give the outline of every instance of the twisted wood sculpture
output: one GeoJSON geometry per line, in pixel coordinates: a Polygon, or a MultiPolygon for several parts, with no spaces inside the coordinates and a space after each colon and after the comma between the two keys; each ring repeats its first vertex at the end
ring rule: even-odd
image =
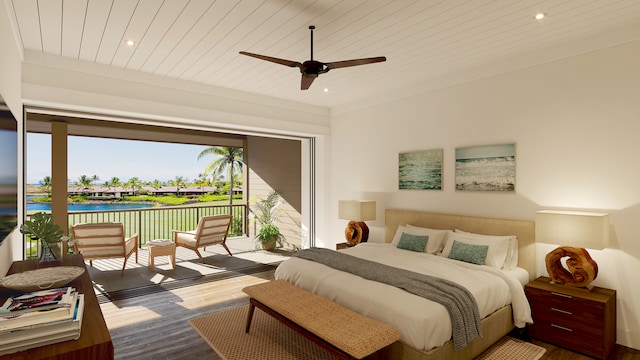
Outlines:
{"type": "Polygon", "coordinates": [[[367,225],[363,222],[350,221],[345,229],[345,238],[350,245],[356,245],[362,242],[366,242],[368,238],[369,233],[369,229],[367,225]]]}
{"type": "Polygon", "coordinates": [[[545,258],[547,270],[553,282],[578,287],[584,287],[591,283],[597,277],[598,269],[596,262],[591,258],[586,249],[573,247],[559,247],[547,254],[545,258]],[[561,265],[561,259],[567,257],[566,263],[568,270],[561,265]]]}

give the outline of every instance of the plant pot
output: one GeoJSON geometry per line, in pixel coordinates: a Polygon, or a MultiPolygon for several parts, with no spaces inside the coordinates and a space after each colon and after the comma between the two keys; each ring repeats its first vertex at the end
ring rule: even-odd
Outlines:
{"type": "Polygon", "coordinates": [[[275,248],[277,243],[277,239],[276,238],[272,238],[263,242],[262,243],[262,249],[264,250],[268,250],[268,251],[276,249],[275,248]]]}
{"type": "Polygon", "coordinates": [[[52,262],[61,262],[63,254],[62,253],[62,242],[49,243],[45,241],[40,241],[39,263],[52,262]]]}

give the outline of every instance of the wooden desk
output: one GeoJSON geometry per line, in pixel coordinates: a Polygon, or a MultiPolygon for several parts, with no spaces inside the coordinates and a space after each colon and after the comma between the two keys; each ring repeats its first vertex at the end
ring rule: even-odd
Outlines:
{"type": "MultiPolygon", "coordinates": [[[[114,347],[93,288],[92,283],[87,270],[80,277],[71,283],[79,293],[85,294],[85,306],[80,339],[67,341],[6,355],[0,356],[0,360],[10,359],[14,360],[21,359],[29,360],[48,359],[54,359],[58,360],[65,359],[81,360],[88,359],[114,359],[114,347]]],[[[15,261],[7,274],[11,274],[28,270],[36,269],[38,264],[37,260],[15,261]]],[[[64,256],[63,265],[78,266],[87,269],[81,254],[64,256]]],[[[0,287],[0,298],[3,304],[8,297],[16,294],[10,290],[0,287]]]]}

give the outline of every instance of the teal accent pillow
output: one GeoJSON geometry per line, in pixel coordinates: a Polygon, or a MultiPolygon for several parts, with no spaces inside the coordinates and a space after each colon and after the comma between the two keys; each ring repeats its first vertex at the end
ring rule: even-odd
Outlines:
{"type": "Polygon", "coordinates": [[[489,245],[474,245],[461,242],[454,240],[453,243],[450,254],[449,254],[448,258],[467,262],[475,264],[482,265],[486,258],[488,251],[489,245]]]}
{"type": "Polygon", "coordinates": [[[423,235],[415,235],[404,233],[402,233],[400,240],[398,243],[397,248],[413,251],[420,252],[424,252],[428,241],[429,236],[423,235]]]}

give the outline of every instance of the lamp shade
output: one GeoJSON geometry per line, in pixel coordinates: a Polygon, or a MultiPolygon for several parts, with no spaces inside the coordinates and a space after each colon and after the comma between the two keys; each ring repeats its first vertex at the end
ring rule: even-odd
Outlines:
{"type": "Polygon", "coordinates": [[[361,222],[376,219],[376,202],[371,200],[340,200],[339,202],[338,215],[340,219],[347,220],[351,220],[361,222]]]}
{"type": "Polygon", "coordinates": [[[536,242],[555,244],[600,250],[606,247],[609,241],[609,215],[605,213],[577,212],[569,211],[555,211],[545,210],[536,212],[535,225],[535,234],[536,242]]]}

